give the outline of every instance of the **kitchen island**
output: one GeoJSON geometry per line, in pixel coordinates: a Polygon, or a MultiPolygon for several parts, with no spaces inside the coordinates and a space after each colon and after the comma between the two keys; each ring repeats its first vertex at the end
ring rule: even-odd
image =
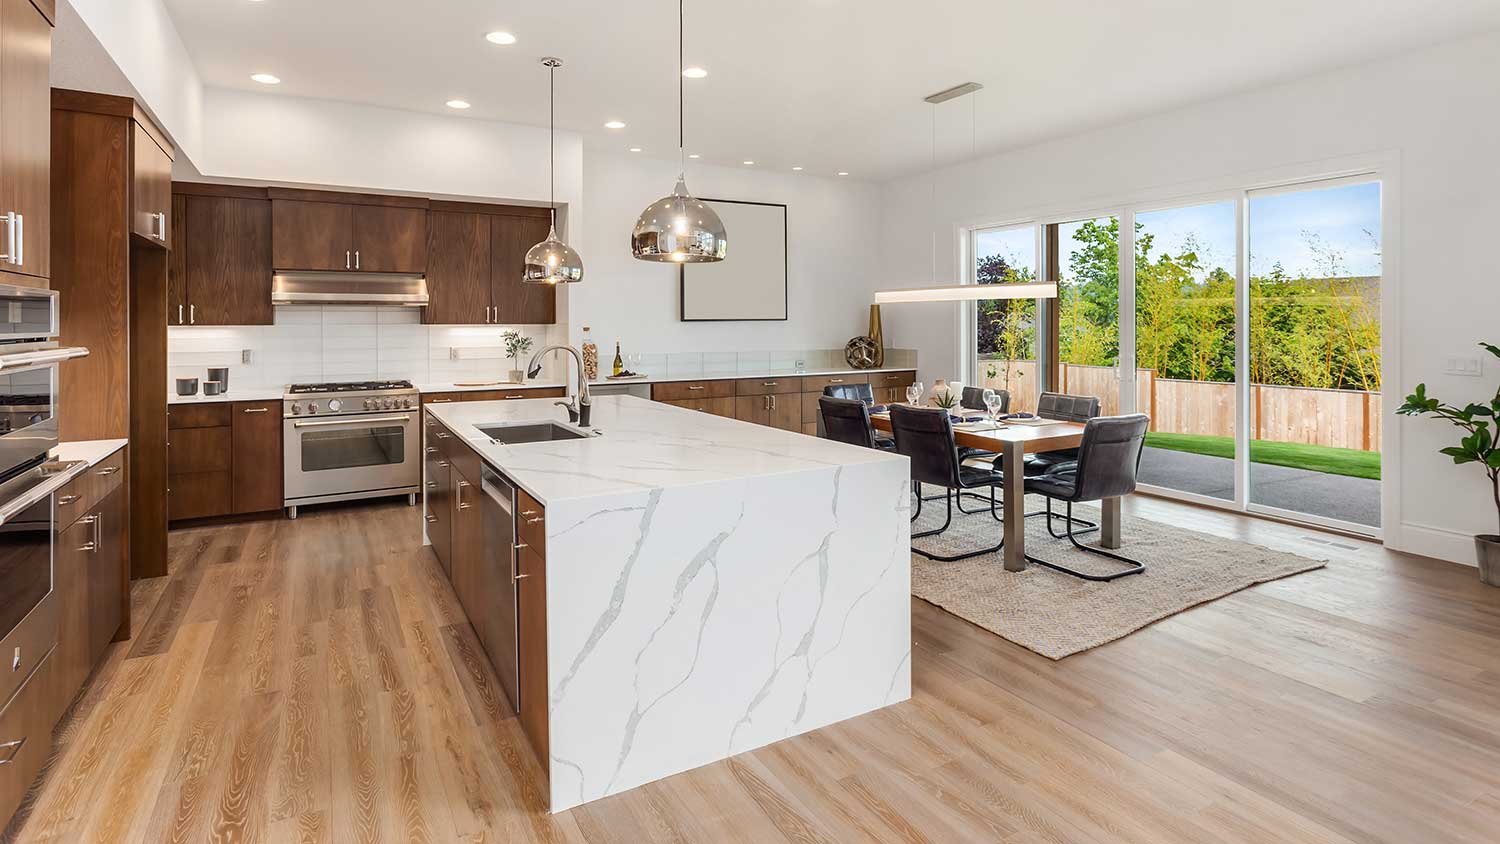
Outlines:
{"type": "MultiPolygon", "coordinates": [[[[591,428],[583,438],[504,445],[491,436],[504,426],[543,421],[566,423],[566,412],[546,399],[433,405],[425,407],[426,452],[459,474],[465,460],[480,461],[517,487],[517,554],[490,557],[515,561],[513,572],[490,566],[485,581],[520,576],[518,711],[549,776],[551,809],[559,811],[907,699],[910,695],[910,483],[906,458],[625,396],[596,397],[591,428]]],[[[437,479],[427,486],[429,536],[448,517],[437,479]]],[[[464,545],[493,534],[455,524],[446,536],[456,563],[464,545]]],[[[465,499],[457,481],[454,511],[472,518],[474,499],[465,499]]],[[[456,591],[476,575],[451,571],[456,591]]]]}

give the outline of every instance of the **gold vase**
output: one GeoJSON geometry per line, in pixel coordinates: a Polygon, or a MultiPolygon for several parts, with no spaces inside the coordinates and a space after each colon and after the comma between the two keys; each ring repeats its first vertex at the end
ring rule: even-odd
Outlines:
{"type": "Polygon", "coordinates": [[[868,335],[874,342],[874,355],[873,368],[883,367],[885,362],[883,332],[880,308],[880,304],[871,304],[870,313],[868,335]]]}

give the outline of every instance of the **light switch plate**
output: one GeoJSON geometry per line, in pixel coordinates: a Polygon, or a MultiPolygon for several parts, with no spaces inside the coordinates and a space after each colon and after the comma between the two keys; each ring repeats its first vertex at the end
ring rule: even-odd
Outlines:
{"type": "Polygon", "coordinates": [[[1475,356],[1463,356],[1451,355],[1445,358],[1444,374],[1471,377],[1482,377],[1483,373],[1482,364],[1482,358],[1475,356]]]}

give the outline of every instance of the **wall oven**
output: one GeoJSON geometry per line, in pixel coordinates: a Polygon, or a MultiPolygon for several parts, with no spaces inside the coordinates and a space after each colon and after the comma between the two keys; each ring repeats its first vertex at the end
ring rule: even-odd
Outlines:
{"type": "Polygon", "coordinates": [[[419,414],[418,402],[409,399],[417,394],[389,390],[343,393],[343,398],[318,399],[333,392],[289,394],[284,415],[284,503],[289,517],[296,518],[298,505],[388,496],[405,495],[414,504],[421,477],[419,414]]]}

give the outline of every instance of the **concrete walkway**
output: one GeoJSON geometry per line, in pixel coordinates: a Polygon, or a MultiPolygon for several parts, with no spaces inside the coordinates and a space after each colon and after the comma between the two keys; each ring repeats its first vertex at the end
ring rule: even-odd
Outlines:
{"type": "MultiPolygon", "coordinates": [[[[1252,464],[1250,501],[1254,503],[1376,527],[1380,526],[1381,494],[1379,481],[1267,464],[1252,464]]],[[[1139,478],[1144,483],[1229,500],[1233,499],[1233,461],[1225,458],[1147,447],[1142,457],[1139,478]]]]}

